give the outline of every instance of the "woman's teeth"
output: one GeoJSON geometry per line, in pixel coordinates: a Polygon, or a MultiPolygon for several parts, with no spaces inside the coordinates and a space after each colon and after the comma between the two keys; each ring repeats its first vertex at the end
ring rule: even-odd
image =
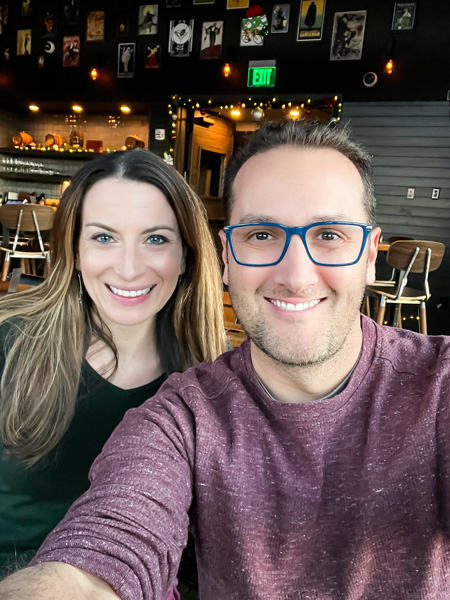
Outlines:
{"type": "Polygon", "coordinates": [[[111,291],[116,295],[123,297],[135,297],[142,296],[147,294],[152,290],[154,286],[152,286],[139,290],[125,290],[112,286],[108,286],[111,291]]]}

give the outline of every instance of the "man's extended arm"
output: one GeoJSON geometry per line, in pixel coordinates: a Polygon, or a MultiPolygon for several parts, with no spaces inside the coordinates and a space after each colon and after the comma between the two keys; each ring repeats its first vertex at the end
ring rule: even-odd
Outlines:
{"type": "Polygon", "coordinates": [[[79,569],[63,563],[49,562],[25,569],[10,576],[0,584],[0,600],[52,600],[118,600],[119,597],[106,582],[79,569]]]}

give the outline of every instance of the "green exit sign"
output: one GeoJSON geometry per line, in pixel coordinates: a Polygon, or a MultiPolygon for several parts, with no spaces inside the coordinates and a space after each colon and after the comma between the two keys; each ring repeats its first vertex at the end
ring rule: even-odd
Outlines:
{"type": "Polygon", "coordinates": [[[261,67],[249,67],[248,72],[248,78],[247,87],[275,87],[276,70],[276,66],[263,66],[261,67]]]}

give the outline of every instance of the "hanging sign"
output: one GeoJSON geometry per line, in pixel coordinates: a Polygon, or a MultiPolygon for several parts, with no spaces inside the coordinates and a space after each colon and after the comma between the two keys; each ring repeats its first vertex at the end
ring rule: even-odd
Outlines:
{"type": "Polygon", "coordinates": [[[263,60],[261,61],[249,61],[247,87],[275,87],[276,69],[276,60],[263,60]]]}

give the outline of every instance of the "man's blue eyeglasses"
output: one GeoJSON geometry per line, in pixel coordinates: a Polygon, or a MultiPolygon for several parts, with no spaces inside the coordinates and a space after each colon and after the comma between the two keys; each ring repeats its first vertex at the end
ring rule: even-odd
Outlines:
{"type": "Polygon", "coordinates": [[[293,235],[299,235],[303,243],[309,258],[314,264],[324,266],[349,266],[355,264],[360,260],[369,235],[373,228],[373,225],[342,221],[324,221],[310,224],[304,227],[289,227],[279,223],[267,222],[238,224],[223,227],[234,259],[239,265],[259,267],[276,265],[282,260],[286,253],[293,235]]]}

